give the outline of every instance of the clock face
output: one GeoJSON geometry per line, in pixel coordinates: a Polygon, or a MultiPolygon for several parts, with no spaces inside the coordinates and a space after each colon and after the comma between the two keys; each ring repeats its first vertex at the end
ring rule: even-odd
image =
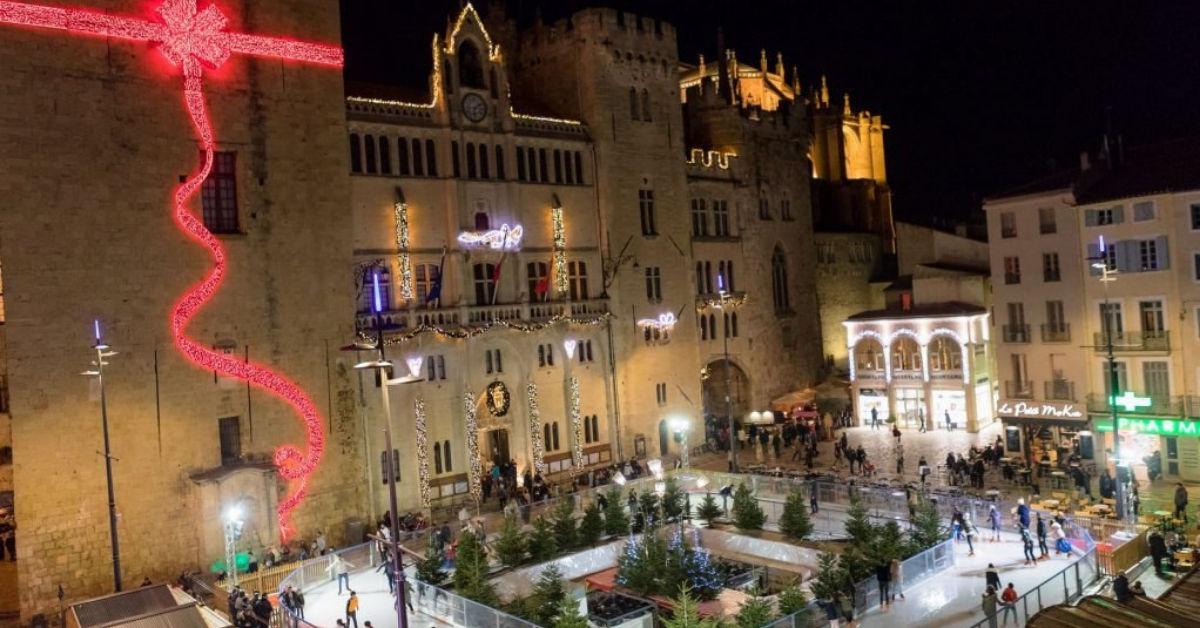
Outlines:
{"type": "Polygon", "coordinates": [[[475,122],[479,122],[486,116],[488,108],[486,103],[482,97],[477,94],[471,93],[464,96],[462,103],[463,112],[470,121],[475,122]]]}

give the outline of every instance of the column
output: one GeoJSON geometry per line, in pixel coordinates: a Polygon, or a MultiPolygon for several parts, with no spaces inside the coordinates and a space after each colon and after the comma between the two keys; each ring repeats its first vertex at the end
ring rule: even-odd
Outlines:
{"type": "Polygon", "coordinates": [[[964,372],[964,380],[962,384],[965,392],[966,426],[967,432],[976,433],[979,429],[977,410],[977,402],[973,383],[975,370],[975,353],[973,344],[965,344],[963,348],[964,352],[963,368],[964,372]]]}

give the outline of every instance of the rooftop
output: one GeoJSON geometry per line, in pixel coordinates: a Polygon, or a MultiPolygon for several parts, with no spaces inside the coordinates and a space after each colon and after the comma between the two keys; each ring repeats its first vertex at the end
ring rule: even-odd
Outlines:
{"type": "Polygon", "coordinates": [[[881,320],[910,319],[915,318],[945,318],[985,314],[988,311],[984,307],[956,301],[915,305],[908,310],[898,309],[885,309],[864,311],[853,315],[847,318],[846,322],[859,322],[881,320]]]}
{"type": "Polygon", "coordinates": [[[1096,181],[1078,196],[1078,204],[1090,204],[1162,193],[1200,190],[1200,137],[1192,137],[1125,150],[1124,159],[1118,158],[1115,164],[1096,181]]]}

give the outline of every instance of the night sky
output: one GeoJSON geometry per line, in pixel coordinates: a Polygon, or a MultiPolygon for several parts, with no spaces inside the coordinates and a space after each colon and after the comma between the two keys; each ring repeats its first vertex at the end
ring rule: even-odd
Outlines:
{"type": "MultiPolygon", "coordinates": [[[[679,32],[681,60],[694,62],[699,52],[715,60],[717,28],[723,28],[728,47],[736,48],[742,61],[757,65],[759,48],[766,48],[773,68],[776,50],[784,53],[786,66],[798,66],[804,89],[827,74],[833,101],[849,90],[853,107],[882,115],[891,129],[885,137],[889,180],[894,192],[897,218],[928,223],[934,217],[963,217],[980,207],[981,198],[1058,169],[1077,167],[1081,150],[1097,151],[1109,120],[1128,147],[1200,132],[1200,1],[1079,0],[1005,1],[993,0],[751,1],[557,0],[507,0],[508,13],[530,24],[539,6],[547,23],[587,6],[607,6],[654,16],[674,24],[679,32]]],[[[447,16],[456,14],[460,0],[342,0],[343,30],[348,79],[423,87],[430,68],[429,46],[433,32],[444,32],[447,16]]]]}

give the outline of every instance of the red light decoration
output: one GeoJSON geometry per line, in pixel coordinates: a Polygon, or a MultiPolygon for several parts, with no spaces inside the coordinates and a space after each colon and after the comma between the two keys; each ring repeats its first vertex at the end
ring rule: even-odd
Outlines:
{"type": "Polygon", "coordinates": [[[158,23],[88,11],[0,0],[0,23],[63,30],[71,32],[155,43],[169,62],[181,68],[184,80],[184,104],[203,147],[203,159],[199,172],[175,189],[173,217],[178,227],[211,253],[213,266],[209,274],[180,298],[171,311],[170,323],[176,346],[193,364],[250,382],[272,393],[289,404],[305,423],[307,442],[307,454],[291,445],[283,445],[274,453],[274,462],[281,476],[292,482],[292,491],[278,506],[280,533],[285,542],[295,533],[288,516],[306,496],[308,478],[315,472],[325,446],[320,414],[308,394],[293,382],[267,368],[209,350],[186,336],[186,328],[194,316],[216,293],[227,271],[224,247],[187,206],[212,171],[215,139],[202,87],[202,68],[217,68],[234,53],[342,67],[344,57],[340,47],[224,31],[228,21],[213,3],[198,11],[196,0],[166,0],[156,8],[163,23],[158,23]]]}

